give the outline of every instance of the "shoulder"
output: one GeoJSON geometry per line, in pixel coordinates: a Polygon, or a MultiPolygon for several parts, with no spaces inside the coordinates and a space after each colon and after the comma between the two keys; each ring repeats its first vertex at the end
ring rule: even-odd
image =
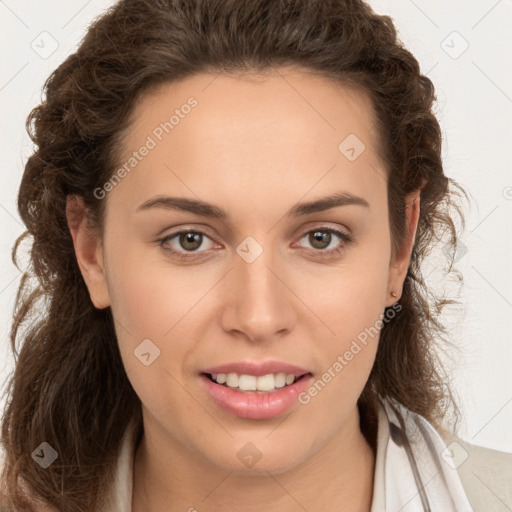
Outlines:
{"type": "MultiPolygon", "coordinates": [[[[431,479],[433,488],[426,491],[436,498],[438,490],[447,490],[451,498],[457,499],[463,506],[456,510],[468,510],[469,505],[474,512],[512,512],[512,454],[479,446],[464,440],[440,425],[433,426],[423,417],[413,412],[394,400],[388,399],[382,401],[389,423],[402,426],[421,470],[430,466],[430,475],[441,475],[441,479],[431,479]]],[[[392,440],[394,432],[390,431],[392,440]]],[[[424,484],[423,489],[428,488],[424,484]]]]}
{"type": "Polygon", "coordinates": [[[447,446],[446,452],[442,455],[443,459],[457,471],[467,496],[475,512],[499,512],[512,510],[512,453],[509,453],[487,448],[470,443],[449,432],[442,432],[441,434],[447,446]]]}

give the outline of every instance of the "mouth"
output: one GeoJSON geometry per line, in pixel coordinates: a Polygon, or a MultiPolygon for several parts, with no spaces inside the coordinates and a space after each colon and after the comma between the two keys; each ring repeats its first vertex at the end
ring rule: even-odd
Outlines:
{"type": "Polygon", "coordinates": [[[219,366],[205,370],[199,374],[202,383],[207,396],[218,407],[223,411],[240,418],[258,420],[271,419],[281,416],[297,403],[299,395],[307,389],[313,378],[313,373],[303,368],[278,362],[261,364],[255,364],[246,362],[219,366]]]}

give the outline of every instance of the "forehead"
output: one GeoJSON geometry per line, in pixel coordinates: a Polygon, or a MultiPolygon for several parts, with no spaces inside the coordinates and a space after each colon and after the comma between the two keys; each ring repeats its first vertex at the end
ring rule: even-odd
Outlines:
{"type": "MultiPolygon", "coordinates": [[[[142,96],[133,109],[131,129],[127,132],[126,143],[135,142],[161,123],[171,120],[173,112],[180,117],[172,120],[173,138],[179,137],[179,132],[189,136],[187,125],[193,124],[193,132],[199,135],[198,127],[203,132],[209,131],[208,136],[217,135],[216,139],[227,139],[231,135],[252,137],[257,130],[272,129],[281,132],[285,141],[304,134],[311,136],[317,134],[328,137],[335,134],[335,140],[349,129],[357,132],[371,144],[376,142],[374,111],[370,99],[364,92],[306,70],[284,67],[259,73],[229,74],[221,73],[217,74],[201,73],[179,81],[161,84],[142,96]],[[190,113],[187,104],[192,97],[199,108],[193,108],[192,122],[180,123],[190,113]],[[217,126],[222,126],[223,132],[218,131],[217,126]],[[173,130],[181,123],[180,130],[173,130]]],[[[262,137],[257,142],[264,142],[262,137]]]]}
{"type": "Polygon", "coordinates": [[[199,74],[177,82],[162,84],[140,99],[133,110],[132,121],[124,136],[121,165],[146,144],[150,148],[118,188],[141,197],[163,191],[167,187],[184,195],[208,196],[211,191],[220,192],[225,185],[240,191],[250,190],[255,198],[259,193],[268,196],[269,185],[297,200],[315,187],[321,193],[345,184],[355,195],[384,184],[384,170],[378,154],[374,114],[370,99],[363,93],[310,73],[281,67],[271,72],[241,76],[230,74],[199,74]]]}

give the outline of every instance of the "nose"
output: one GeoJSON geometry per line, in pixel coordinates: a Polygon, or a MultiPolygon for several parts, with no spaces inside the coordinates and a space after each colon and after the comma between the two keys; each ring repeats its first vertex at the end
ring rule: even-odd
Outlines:
{"type": "Polygon", "coordinates": [[[244,254],[243,245],[234,259],[234,267],[227,277],[225,292],[225,303],[222,316],[222,325],[225,331],[243,338],[251,342],[259,343],[272,342],[292,331],[296,318],[296,308],[299,301],[292,292],[291,279],[291,272],[274,257],[271,249],[258,248],[254,243],[244,247],[249,250],[244,254]]]}

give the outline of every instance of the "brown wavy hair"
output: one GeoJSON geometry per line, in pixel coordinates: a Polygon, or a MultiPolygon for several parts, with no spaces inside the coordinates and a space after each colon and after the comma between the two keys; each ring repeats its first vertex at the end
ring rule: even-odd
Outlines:
{"type": "Polygon", "coordinates": [[[89,209],[90,226],[102,229],[105,203],[92,193],[109,179],[119,164],[122,141],[138,98],[164,83],[179,80],[200,72],[225,73],[260,72],[289,64],[367,93],[372,102],[380,138],[381,156],[386,165],[390,228],[394,252],[401,246],[405,232],[405,194],[421,188],[419,226],[400,302],[402,311],[382,328],[375,364],[358,404],[363,412],[360,429],[369,433],[377,396],[393,398],[437,425],[455,401],[437,355],[440,343],[450,343],[439,313],[451,300],[434,295],[423,280],[422,262],[434,245],[446,238],[451,257],[446,272],[458,272],[452,268],[457,239],[455,211],[465,223],[456,199],[467,195],[457,183],[444,175],[441,157],[441,130],[433,110],[436,97],[432,81],[420,72],[419,64],[398,38],[391,17],[377,14],[362,0],[121,0],[92,23],[80,45],[45,81],[43,102],[30,112],[25,126],[36,147],[25,166],[17,203],[26,231],[17,240],[12,251],[14,264],[22,241],[30,242],[30,266],[24,271],[16,299],[11,339],[16,365],[7,387],[7,400],[1,432],[5,453],[3,510],[35,510],[25,498],[26,491],[60,511],[86,512],[96,510],[112,477],[122,435],[131,419],[141,422],[141,404],[126,375],[119,352],[110,308],[99,310],[93,306],[76,259],[66,217],[66,197],[72,193],[81,196],[89,209]],[[58,460],[43,471],[30,455],[45,440],[58,452],[58,460]]]}

